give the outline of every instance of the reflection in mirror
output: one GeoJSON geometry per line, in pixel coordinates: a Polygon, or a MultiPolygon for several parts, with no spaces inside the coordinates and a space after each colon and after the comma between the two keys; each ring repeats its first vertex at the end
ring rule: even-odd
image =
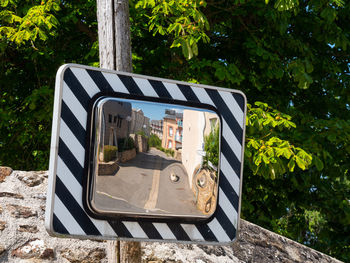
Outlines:
{"type": "Polygon", "coordinates": [[[218,189],[218,170],[220,141],[220,117],[212,110],[163,103],[104,97],[96,102],[93,109],[94,119],[93,123],[94,135],[92,139],[93,149],[93,163],[90,175],[90,186],[88,196],[89,203],[95,213],[103,215],[114,215],[152,217],[167,217],[208,218],[213,214],[216,208],[218,189]]]}

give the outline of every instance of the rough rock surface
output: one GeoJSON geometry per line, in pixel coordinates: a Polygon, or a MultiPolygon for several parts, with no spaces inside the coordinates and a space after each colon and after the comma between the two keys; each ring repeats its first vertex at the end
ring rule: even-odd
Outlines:
{"type": "Polygon", "coordinates": [[[188,245],[168,243],[145,243],[143,251],[143,263],[155,262],[160,263],[170,262],[173,263],[191,262],[200,263],[214,262],[227,263],[245,263],[234,255],[232,249],[228,246],[214,246],[192,245],[188,245]]]}
{"type": "Polygon", "coordinates": [[[27,174],[23,173],[17,175],[17,178],[26,184],[27,186],[32,187],[39,185],[43,182],[45,173],[41,173],[43,172],[39,173],[31,173],[27,174]]]}
{"type": "Polygon", "coordinates": [[[96,248],[89,251],[79,250],[74,250],[68,249],[61,251],[61,256],[66,259],[70,262],[75,263],[79,262],[88,263],[97,263],[102,261],[106,256],[106,252],[105,250],[100,248],[96,248]]]}
{"type": "Polygon", "coordinates": [[[6,222],[4,221],[0,221],[0,231],[4,230],[6,227],[6,222]]]}
{"type": "Polygon", "coordinates": [[[37,228],[37,226],[27,225],[20,225],[18,231],[21,232],[26,232],[35,233],[39,231],[37,228]]]}
{"type": "Polygon", "coordinates": [[[0,257],[6,250],[1,244],[0,247],[0,257]]]}
{"type": "MultiPolygon", "coordinates": [[[[96,242],[89,240],[81,240],[62,238],[54,238],[49,236],[46,231],[44,225],[44,219],[47,185],[47,172],[33,172],[13,171],[11,175],[6,177],[3,182],[0,182],[0,192],[5,192],[15,194],[21,194],[23,199],[15,198],[15,195],[0,197],[0,208],[2,208],[2,214],[0,210],[0,223],[4,222],[4,229],[0,231],[0,263],[6,262],[17,263],[61,262],[66,263],[71,262],[63,256],[62,251],[69,249],[74,252],[83,251],[88,254],[99,249],[105,252],[106,246],[106,242],[96,242]],[[35,178],[35,182],[42,182],[38,184],[29,181],[35,178]]],[[[106,257],[94,262],[107,262],[106,257]]],[[[73,262],[83,262],[78,260],[73,262]]]]}
{"type": "Polygon", "coordinates": [[[341,262],[337,260],[310,248],[300,244],[282,236],[276,234],[244,220],[241,220],[240,236],[237,241],[232,246],[233,254],[237,257],[245,262],[303,262],[307,263],[314,262],[341,262]]]}
{"type": "Polygon", "coordinates": [[[23,199],[23,196],[19,194],[15,193],[7,192],[0,192],[0,197],[10,197],[18,199],[23,199]]]}
{"type": "Polygon", "coordinates": [[[12,216],[18,218],[23,217],[21,218],[35,217],[37,216],[37,212],[31,210],[31,208],[29,207],[19,205],[11,204],[12,205],[7,205],[7,208],[10,212],[12,216]]]}
{"type": "Polygon", "coordinates": [[[12,168],[8,167],[5,167],[1,166],[0,169],[0,183],[4,181],[7,176],[9,176],[12,172],[13,171],[12,168]]]}
{"type": "MultiPolygon", "coordinates": [[[[11,171],[11,174],[0,178],[0,193],[8,193],[0,195],[0,262],[21,263],[38,262],[88,263],[107,262],[107,242],[50,237],[47,233],[44,226],[44,219],[47,182],[47,172],[33,172],[13,171],[9,168],[5,171],[11,171]],[[19,194],[23,198],[18,198],[19,194]]],[[[142,263],[148,263],[173,262],[171,263],[190,262],[200,263],[221,262],[239,263],[250,262],[340,262],[335,259],[243,220],[241,220],[241,227],[239,239],[231,246],[188,245],[169,243],[142,243],[142,263]]],[[[4,169],[0,169],[0,176],[4,169]]]]}
{"type": "Polygon", "coordinates": [[[12,249],[11,256],[16,257],[24,259],[34,258],[39,259],[52,259],[54,256],[53,249],[51,248],[47,248],[43,240],[37,239],[32,239],[34,240],[29,240],[24,244],[17,248],[13,250],[12,249]]]}

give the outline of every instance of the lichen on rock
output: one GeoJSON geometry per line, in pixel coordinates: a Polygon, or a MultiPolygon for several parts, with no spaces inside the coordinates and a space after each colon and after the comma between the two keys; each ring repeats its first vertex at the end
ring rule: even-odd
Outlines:
{"type": "Polygon", "coordinates": [[[33,239],[26,242],[26,243],[12,251],[11,254],[14,257],[16,257],[24,259],[34,258],[41,259],[47,259],[54,258],[54,253],[52,248],[47,248],[43,240],[37,239],[33,239]]]}

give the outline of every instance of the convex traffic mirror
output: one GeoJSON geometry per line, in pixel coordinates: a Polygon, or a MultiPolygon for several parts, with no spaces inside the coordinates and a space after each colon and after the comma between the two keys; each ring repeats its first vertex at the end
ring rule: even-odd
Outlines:
{"type": "Polygon", "coordinates": [[[219,115],[212,109],[150,101],[110,97],[101,97],[95,101],[91,111],[90,162],[86,199],[90,212],[97,217],[134,217],[173,218],[191,220],[204,220],[212,216],[216,209],[218,194],[218,177],[221,123],[219,115]]]}
{"type": "Polygon", "coordinates": [[[245,95],[237,90],[185,82],[72,64],[61,65],[57,73],[55,90],[45,225],[50,235],[80,238],[131,240],[136,241],[165,241],[210,244],[230,244],[236,239],[239,229],[240,207],[242,180],[246,107],[245,95]]]}

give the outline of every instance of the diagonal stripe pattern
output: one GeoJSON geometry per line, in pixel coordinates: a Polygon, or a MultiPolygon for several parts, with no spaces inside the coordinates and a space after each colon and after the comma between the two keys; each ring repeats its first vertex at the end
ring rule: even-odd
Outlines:
{"type": "Polygon", "coordinates": [[[220,242],[229,242],[235,239],[238,222],[240,189],[240,177],[242,166],[242,147],[244,132],[245,101],[243,96],[239,93],[200,87],[134,76],[106,72],[74,66],[65,69],[61,86],[62,90],[62,98],[60,109],[58,149],[56,175],[56,183],[54,191],[54,209],[52,219],[53,228],[57,233],[83,236],[87,235],[158,240],[164,240],[220,242]],[[100,92],[112,92],[115,91],[135,95],[169,99],[208,104],[217,108],[222,118],[222,131],[219,184],[219,193],[217,209],[214,217],[210,222],[193,224],[181,223],[173,223],[145,222],[140,219],[133,221],[104,221],[92,219],[85,211],[82,202],[82,183],[84,174],[85,142],[88,128],[86,127],[89,103],[92,97],[100,92]]]}

